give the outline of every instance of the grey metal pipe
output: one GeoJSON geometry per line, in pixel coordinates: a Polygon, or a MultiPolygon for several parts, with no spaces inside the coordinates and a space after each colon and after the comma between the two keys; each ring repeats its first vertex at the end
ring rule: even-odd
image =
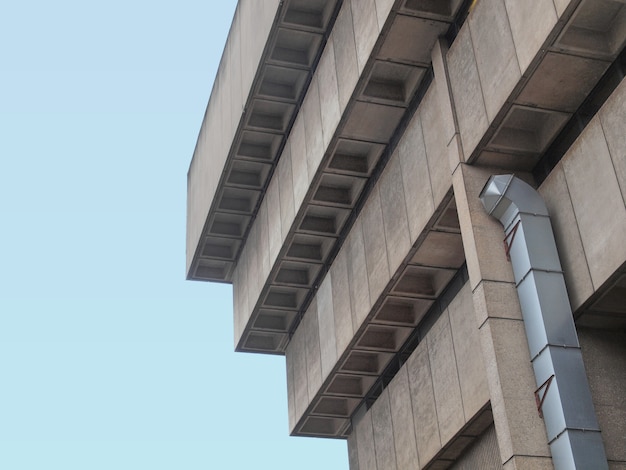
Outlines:
{"type": "Polygon", "coordinates": [[[541,196],[530,186],[513,175],[497,175],[490,178],[481,192],[480,199],[487,212],[501,222],[504,228],[507,249],[512,265],[526,331],[532,364],[538,387],[537,394],[540,411],[543,415],[554,465],[556,470],[609,469],[596,417],[560,263],[547,209],[541,196]]]}

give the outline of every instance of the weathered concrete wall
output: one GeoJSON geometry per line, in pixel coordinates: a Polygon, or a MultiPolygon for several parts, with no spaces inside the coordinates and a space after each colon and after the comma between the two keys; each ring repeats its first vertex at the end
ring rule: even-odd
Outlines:
{"type": "Polygon", "coordinates": [[[608,331],[580,328],[578,332],[583,354],[583,358],[592,393],[593,401],[601,431],[607,457],[611,469],[626,469],[626,392],[626,333],[619,331],[608,331]]]}
{"type": "Polygon", "coordinates": [[[578,138],[567,153],[540,187],[539,191],[544,198],[550,214],[572,307],[576,311],[626,260],[626,244],[620,234],[626,233],[626,134],[623,129],[626,118],[626,80],[622,82],[578,138]]]}
{"type": "Polygon", "coordinates": [[[242,0],[238,3],[217,73],[188,174],[187,241],[187,266],[189,267],[197,246],[223,170],[232,143],[243,112],[243,108],[251,91],[253,81],[279,5],[279,0],[242,0]]]}
{"type": "MultiPolygon", "coordinates": [[[[347,439],[351,457],[350,469],[409,469],[424,468],[455,438],[458,432],[488,404],[489,396],[469,284],[467,283],[437,320],[405,364],[367,412],[354,418],[352,435],[347,439]]],[[[457,454],[477,436],[470,431],[458,444],[457,454]]],[[[496,455],[499,463],[499,457],[496,444],[496,455]]]]}

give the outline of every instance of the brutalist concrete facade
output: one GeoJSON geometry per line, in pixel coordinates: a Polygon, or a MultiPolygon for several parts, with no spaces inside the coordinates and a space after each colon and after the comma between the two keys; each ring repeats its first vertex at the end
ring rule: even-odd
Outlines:
{"type": "Polygon", "coordinates": [[[549,469],[562,464],[553,460],[536,396],[556,391],[537,388],[520,303],[507,250],[502,225],[486,213],[478,196],[492,174],[512,173],[536,188],[548,207],[609,469],[626,469],[626,81],[626,2],[621,0],[240,0],[226,45],[188,175],[187,278],[232,283],[236,350],[286,356],[290,430],[293,435],[347,439],[351,469],[549,469]]]}

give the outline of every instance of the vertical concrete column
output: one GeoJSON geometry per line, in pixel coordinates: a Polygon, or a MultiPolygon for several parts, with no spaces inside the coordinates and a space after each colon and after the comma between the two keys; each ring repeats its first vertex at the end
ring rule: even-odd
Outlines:
{"type": "Polygon", "coordinates": [[[536,385],[530,361],[526,336],[511,266],[506,257],[500,224],[485,213],[478,197],[489,176],[497,170],[460,164],[453,173],[453,184],[468,270],[470,283],[482,349],[482,357],[475,360],[484,360],[498,443],[505,470],[511,470],[524,468],[543,469],[553,468],[544,425],[537,411],[534,395],[536,385]]]}

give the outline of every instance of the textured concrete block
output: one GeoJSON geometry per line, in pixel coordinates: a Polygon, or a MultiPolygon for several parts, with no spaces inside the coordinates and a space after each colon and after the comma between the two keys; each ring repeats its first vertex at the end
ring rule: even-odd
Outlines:
{"type": "Polygon", "coordinates": [[[307,375],[306,340],[304,328],[300,325],[296,330],[286,350],[286,355],[292,355],[291,360],[293,364],[294,403],[296,422],[303,415],[309,403],[307,375]]]}
{"type": "Polygon", "coordinates": [[[426,338],[428,344],[430,367],[432,376],[440,434],[442,443],[447,443],[465,423],[465,418],[453,343],[448,313],[444,312],[430,330],[426,338]]]}
{"type": "Polygon", "coordinates": [[[448,47],[441,39],[435,43],[431,54],[433,70],[435,78],[434,83],[436,90],[441,118],[441,133],[444,137],[447,145],[451,141],[456,132],[456,126],[454,121],[453,108],[451,97],[451,90],[449,87],[447,70],[446,56],[448,52],[448,47]]]}
{"type": "Polygon", "coordinates": [[[337,355],[340,356],[345,350],[352,339],[354,334],[353,323],[353,316],[350,299],[350,290],[348,272],[348,265],[346,255],[346,250],[340,250],[331,267],[329,273],[332,285],[332,292],[336,347],[337,355]]]}
{"type": "Polygon", "coordinates": [[[626,245],[621,238],[613,235],[626,233],[626,210],[606,141],[597,116],[590,123],[570,149],[562,163],[588,264],[593,284],[595,289],[602,285],[608,278],[626,259],[626,245]]]}
{"type": "Polygon", "coordinates": [[[411,405],[412,401],[409,387],[409,383],[407,367],[402,367],[388,386],[391,412],[393,427],[393,436],[396,444],[395,449],[396,464],[398,470],[411,470],[418,467],[418,463],[417,446],[415,436],[415,425],[411,405]]]}
{"type": "Polygon", "coordinates": [[[295,395],[295,381],[294,356],[291,352],[292,348],[290,344],[287,348],[285,356],[286,360],[286,370],[287,392],[288,416],[289,430],[291,433],[294,429],[296,424],[295,395]]]}
{"type": "Polygon", "coordinates": [[[504,235],[503,227],[496,219],[489,216],[482,206],[479,197],[481,191],[493,170],[461,164],[453,176],[453,183],[458,215],[463,239],[463,243],[471,286],[473,291],[482,279],[507,282],[514,282],[511,266],[506,257],[502,242],[504,235]]]}
{"type": "Polygon", "coordinates": [[[455,41],[451,46],[447,56],[450,84],[454,98],[457,119],[463,147],[463,151],[466,159],[470,156],[488,128],[489,124],[482,94],[482,90],[469,29],[467,22],[461,29],[455,41]]]}
{"type": "Polygon", "coordinates": [[[557,13],[554,4],[552,0],[540,0],[533,2],[523,2],[512,0],[505,0],[505,4],[509,22],[518,60],[522,73],[524,73],[531,62],[540,49],[557,22],[557,13]]]}
{"type": "Polygon", "coordinates": [[[379,190],[377,185],[372,191],[360,215],[362,226],[366,262],[369,288],[369,296],[372,304],[378,299],[390,278],[382,213],[379,190]]]}
{"type": "Polygon", "coordinates": [[[242,73],[241,52],[241,35],[240,12],[238,8],[235,13],[231,27],[232,34],[229,34],[228,42],[227,46],[229,50],[230,59],[229,63],[230,71],[230,78],[232,82],[231,93],[231,112],[236,121],[240,120],[243,112],[244,104],[244,100],[242,86],[242,73]]]}
{"type": "Polygon", "coordinates": [[[323,140],[323,148],[326,149],[330,143],[341,116],[340,107],[336,65],[333,41],[331,38],[327,43],[318,65],[316,72],[318,79],[318,83],[322,84],[319,88],[319,95],[321,106],[321,117],[323,140]]]}
{"type": "Polygon", "coordinates": [[[489,281],[490,280],[482,280],[474,291],[473,302],[475,313],[476,325],[479,329],[486,322],[489,317],[504,318],[518,320],[522,320],[522,315],[516,288],[514,283],[489,281]]]}
{"type": "Polygon", "coordinates": [[[437,82],[431,85],[422,102],[420,108],[420,113],[422,125],[431,185],[433,193],[434,206],[437,208],[450,188],[451,184],[451,175],[448,154],[448,142],[444,125],[440,109],[440,102],[438,98],[437,87],[444,85],[443,82],[437,82]]]}
{"type": "Polygon", "coordinates": [[[270,272],[271,267],[269,253],[270,248],[268,214],[268,201],[266,198],[261,205],[257,214],[254,224],[258,225],[259,235],[259,242],[258,249],[260,253],[260,275],[259,280],[262,287],[270,272]]]}
{"type": "Polygon", "coordinates": [[[281,235],[283,241],[285,239],[291,227],[295,215],[294,208],[294,200],[293,181],[290,146],[288,142],[284,148],[276,169],[276,174],[278,175],[279,183],[280,212],[281,222],[281,235]]]}
{"type": "Polygon", "coordinates": [[[320,101],[318,85],[318,77],[316,73],[310,84],[300,112],[304,117],[307,167],[308,182],[309,184],[316,173],[320,162],[324,154],[320,101]]]}
{"type": "Polygon", "coordinates": [[[348,437],[347,442],[348,452],[349,470],[359,470],[358,450],[357,439],[357,434],[354,428],[352,432],[348,437]]]}
{"type": "Polygon", "coordinates": [[[483,406],[489,402],[489,394],[479,335],[473,307],[472,293],[467,282],[448,307],[455,356],[458,370],[458,374],[465,417],[469,420],[480,411],[483,406]]]}
{"type": "Polygon", "coordinates": [[[359,470],[377,470],[374,439],[371,413],[368,412],[364,414],[362,418],[356,424],[357,445],[359,465],[359,470]]]}
{"type": "Polygon", "coordinates": [[[353,326],[354,332],[358,329],[368,314],[370,309],[370,305],[369,288],[363,235],[360,218],[354,224],[344,244],[348,268],[351,306],[354,320],[353,326]]]}
{"type": "Polygon", "coordinates": [[[520,79],[521,75],[507,14],[503,0],[480,0],[470,14],[469,23],[476,60],[477,67],[488,117],[491,123],[520,79]]]}
{"type": "Polygon", "coordinates": [[[429,176],[424,170],[427,166],[426,152],[419,113],[416,113],[409,123],[405,132],[398,145],[398,155],[400,162],[405,199],[408,217],[411,245],[415,242],[434,212],[434,206],[429,176]]]}
{"type": "Polygon", "coordinates": [[[294,207],[297,213],[302,203],[308,188],[309,179],[307,167],[307,160],[304,117],[303,113],[299,113],[293,125],[289,140],[287,144],[290,144],[292,174],[293,176],[294,207]]]}
{"type": "Polygon", "coordinates": [[[269,237],[269,259],[270,265],[273,265],[278,255],[283,243],[281,220],[281,202],[280,204],[279,178],[278,173],[275,173],[271,180],[265,197],[267,202],[269,237]]]}
{"type": "Polygon", "coordinates": [[[254,224],[250,230],[246,246],[244,250],[247,254],[248,263],[247,264],[247,281],[248,303],[249,307],[254,308],[258,299],[260,292],[258,285],[260,276],[259,271],[259,257],[260,255],[257,250],[258,242],[258,228],[257,224],[254,224]]]}
{"type": "Polygon", "coordinates": [[[306,344],[305,350],[306,354],[307,383],[309,402],[315,396],[321,387],[322,381],[321,357],[320,344],[320,333],[318,319],[318,312],[316,298],[314,298],[308,308],[298,329],[303,329],[303,333],[306,344]]]}
{"type": "Polygon", "coordinates": [[[624,124],[626,121],[626,81],[622,80],[621,84],[616,89],[600,111],[599,116],[613,164],[624,200],[626,200],[626,132],[624,132],[624,124]]]}
{"type": "Polygon", "coordinates": [[[491,318],[480,330],[480,338],[484,357],[493,413],[502,459],[506,461],[514,455],[550,456],[543,419],[539,418],[533,393],[536,386],[531,364],[523,321],[491,318]]]}
{"type": "Polygon", "coordinates": [[[504,464],[503,470],[553,470],[554,468],[551,458],[547,457],[516,456],[504,464]]]}
{"type": "Polygon", "coordinates": [[[378,183],[384,224],[384,231],[389,261],[389,268],[392,273],[396,271],[407,254],[411,246],[404,187],[402,181],[402,172],[398,152],[395,152],[388,163],[378,183]]]}
{"type": "Polygon", "coordinates": [[[357,60],[355,40],[351,8],[351,1],[343,2],[335,23],[331,37],[335,55],[338,88],[340,109],[340,113],[343,113],[360,75],[357,60]]]}
{"type": "Polygon", "coordinates": [[[388,389],[385,389],[373,405],[371,410],[376,457],[377,467],[378,470],[396,470],[395,446],[390,404],[389,401],[388,389]]]}
{"type": "Polygon", "coordinates": [[[419,461],[423,463],[431,460],[441,448],[441,443],[437,413],[427,345],[424,340],[416,349],[406,363],[409,380],[412,407],[419,461]]]}
{"type": "Polygon", "coordinates": [[[351,0],[355,42],[357,57],[358,71],[360,75],[366,64],[375,43],[378,38],[379,29],[376,13],[375,0],[351,0]]]}
{"type": "Polygon", "coordinates": [[[562,266],[571,306],[575,310],[587,300],[594,290],[574,211],[562,166],[558,165],[550,174],[539,189],[539,193],[543,197],[551,217],[551,221],[562,266]]]}
{"type": "Polygon", "coordinates": [[[317,305],[317,311],[319,322],[319,335],[321,358],[322,376],[322,380],[326,379],[337,361],[337,356],[335,330],[335,320],[333,304],[332,279],[331,273],[328,273],[319,288],[316,295],[317,305]]]}

